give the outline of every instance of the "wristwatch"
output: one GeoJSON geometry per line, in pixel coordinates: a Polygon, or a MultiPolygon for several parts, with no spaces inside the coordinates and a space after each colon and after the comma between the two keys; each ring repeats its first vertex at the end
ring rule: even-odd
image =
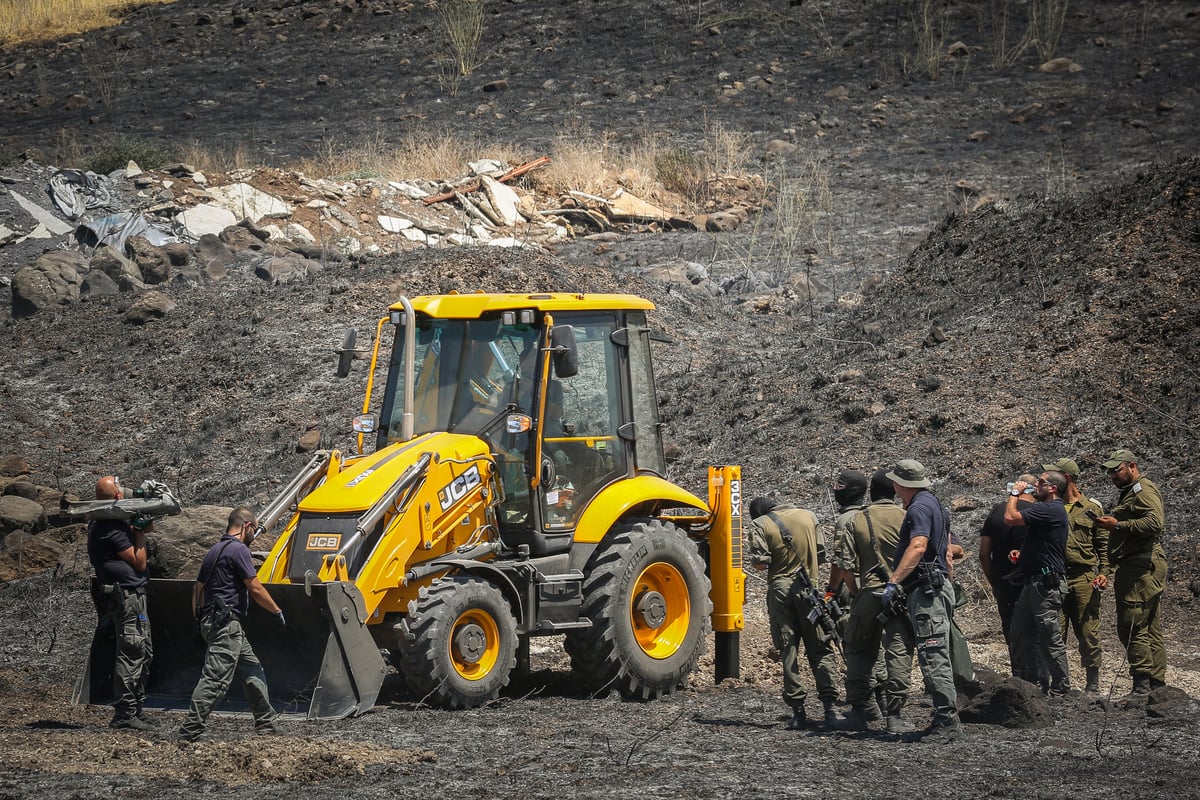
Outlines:
{"type": "Polygon", "coordinates": [[[1021,493],[1022,492],[1014,491],[1016,490],[1010,492],[1011,497],[1020,497],[1021,493]]]}

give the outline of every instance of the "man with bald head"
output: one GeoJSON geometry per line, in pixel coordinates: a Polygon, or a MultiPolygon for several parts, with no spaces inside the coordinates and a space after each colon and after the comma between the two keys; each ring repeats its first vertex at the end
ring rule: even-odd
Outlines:
{"type": "MultiPolygon", "coordinates": [[[[146,602],[146,589],[148,581],[146,537],[150,524],[134,526],[128,519],[96,519],[88,523],[88,555],[96,574],[98,603],[101,616],[100,625],[111,624],[116,641],[116,656],[113,673],[114,687],[114,714],[109,727],[154,731],[157,727],[142,714],[146,683],[153,652],[146,602]]],[[[117,477],[109,475],[99,479],[95,487],[96,499],[118,501],[124,498],[124,491],[117,477]]]]}

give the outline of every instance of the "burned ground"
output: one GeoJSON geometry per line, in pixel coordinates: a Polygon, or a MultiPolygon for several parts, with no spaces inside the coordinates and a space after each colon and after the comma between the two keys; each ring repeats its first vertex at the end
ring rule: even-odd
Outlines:
{"type": "MultiPolygon", "coordinates": [[[[826,484],[841,466],[874,467],[913,455],[929,466],[970,551],[985,512],[1014,473],[1066,454],[1080,461],[1089,495],[1114,499],[1098,464],[1116,446],[1132,447],[1166,495],[1171,573],[1164,605],[1170,685],[1200,697],[1195,456],[1200,162],[1196,161],[1199,18],[1187,4],[1093,3],[1071,14],[1058,50],[1082,71],[1041,73],[1031,53],[1012,68],[987,65],[981,4],[954,4],[948,41],[963,38],[971,55],[934,81],[902,73],[901,57],[910,47],[902,3],[764,5],[759,16],[697,27],[706,4],[586,4],[489,3],[488,58],[455,99],[438,88],[435,11],[412,3],[180,3],[136,12],[124,26],[69,41],[3,52],[0,67],[6,153],[37,147],[50,164],[63,140],[133,132],[158,138],[242,142],[273,166],[368,132],[390,137],[421,126],[518,143],[535,150],[571,122],[623,137],[656,126],[695,144],[707,119],[745,128],[761,158],[770,139],[790,140],[831,167],[832,242],[784,252],[764,247],[776,206],[732,234],[662,233],[578,239],[546,255],[491,249],[425,251],[332,263],[307,282],[275,287],[234,266],[223,281],[169,288],[176,311],[142,326],[125,320],[131,296],[100,298],[0,324],[5,363],[0,383],[0,454],[24,459],[31,483],[84,496],[98,473],[166,479],[190,506],[265,503],[305,460],[296,439],[315,426],[323,446],[347,447],[362,380],[334,380],[332,352],[347,324],[365,329],[396,296],[443,290],[632,291],[656,302],[655,324],[676,342],[656,351],[674,480],[698,490],[706,463],[742,463],[749,493],[776,492],[833,517],[826,484]],[[654,276],[681,259],[703,263],[725,294],[654,276]],[[122,88],[104,101],[84,58],[120,58],[122,88]],[[817,290],[812,298],[795,289],[801,272],[817,290]],[[483,93],[482,85],[502,78],[508,90],[483,93]]],[[[291,723],[281,739],[250,738],[246,719],[218,718],[215,741],[189,746],[107,730],[107,711],[68,704],[92,626],[77,529],[59,528],[2,542],[5,575],[28,573],[0,585],[0,796],[183,796],[195,793],[279,798],[299,791],[390,796],[421,786],[498,796],[901,796],[1196,796],[1195,705],[1178,695],[1131,709],[1080,700],[1048,707],[1055,724],[1030,730],[970,723],[967,739],[947,750],[862,736],[784,731],[777,665],[768,650],[761,585],[752,581],[740,680],[712,687],[708,661],[687,690],[648,705],[580,695],[553,638],[496,705],[457,714],[426,709],[390,681],[374,713],[335,723],[291,723]],[[35,571],[35,552],[62,567],[35,571]]],[[[962,619],[977,664],[1000,667],[1002,640],[977,568],[970,559],[962,573],[971,597],[962,619]]],[[[1106,598],[1105,685],[1117,697],[1129,689],[1106,598]]],[[[36,252],[0,247],[0,276],[8,277],[36,252]]],[[[914,693],[914,721],[929,713],[914,693]]]]}

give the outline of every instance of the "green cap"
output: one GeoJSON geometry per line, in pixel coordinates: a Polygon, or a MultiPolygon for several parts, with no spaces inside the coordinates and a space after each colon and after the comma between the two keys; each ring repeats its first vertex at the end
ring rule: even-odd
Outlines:
{"type": "Polygon", "coordinates": [[[1123,463],[1137,463],[1136,457],[1130,450],[1124,449],[1119,449],[1111,453],[1108,459],[1102,465],[1104,469],[1112,469],[1118,467],[1123,463]]]}
{"type": "Polygon", "coordinates": [[[1080,474],[1079,468],[1077,462],[1068,458],[1060,458],[1053,463],[1047,464],[1042,464],[1042,471],[1057,471],[1074,478],[1078,478],[1080,474]]]}
{"type": "Polygon", "coordinates": [[[900,460],[893,469],[887,473],[887,477],[897,484],[909,488],[928,488],[932,485],[927,476],[926,468],[918,461],[911,459],[900,460]]]}

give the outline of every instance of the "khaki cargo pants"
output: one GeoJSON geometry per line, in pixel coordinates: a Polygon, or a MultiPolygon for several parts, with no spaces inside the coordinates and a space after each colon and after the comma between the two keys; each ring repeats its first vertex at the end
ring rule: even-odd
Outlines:
{"type": "Polygon", "coordinates": [[[201,676],[191,698],[190,707],[180,733],[194,738],[204,731],[206,721],[215,706],[223,700],[235,676],[242,683],[253,715],[256,729],[270,727],[277,715],[270,702],[265,673],[237,617],[233,617],[223,624],[213,619],[214,615],[210,615],[201,621],[201,633],[208,644],[201,676]]]}

